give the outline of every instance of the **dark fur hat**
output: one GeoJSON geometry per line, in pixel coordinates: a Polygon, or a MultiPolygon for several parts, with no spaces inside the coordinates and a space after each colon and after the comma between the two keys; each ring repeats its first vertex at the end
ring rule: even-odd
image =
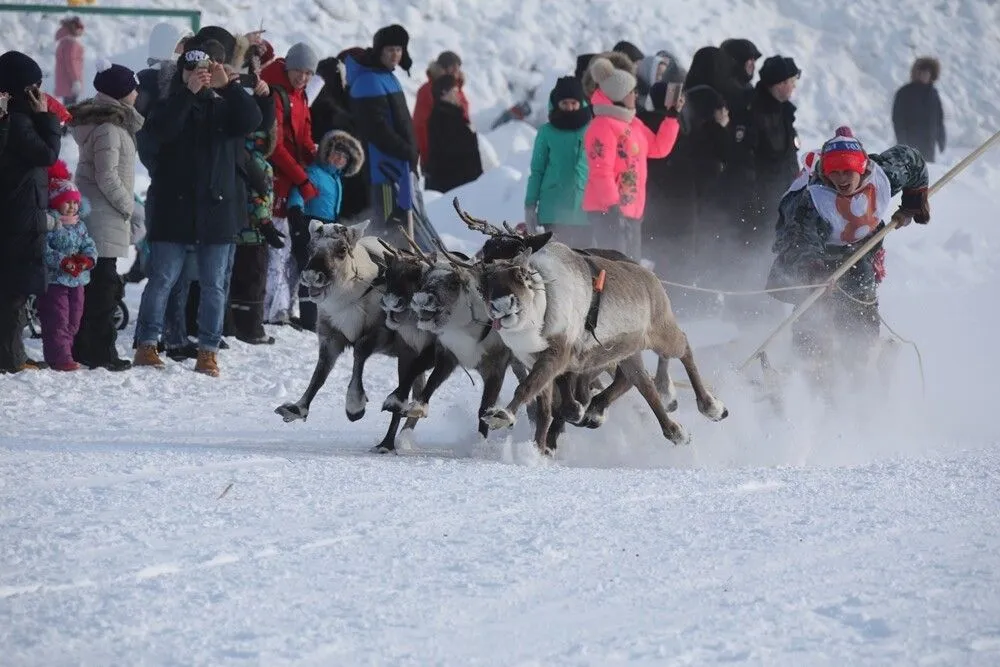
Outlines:
{"type": "Polygon", "coordinates": [[[937,82],[940,75],[940,64],[939,60],[933,57],[919,57],[914,62],[911,68],[911,80],[917,80],[919,72],[926,71],[930,73],[932,83],[937,82]]]}
{"type": "Polygon", "coordinates": [[[409,75],[413,63],[408,50],[409,35],[405,28],[397,23],[380,28],[373,37],[373,50],[375,59],[380,60],[382,49],[388,46],[402,46],[403,52],[400,67],[409,75]]]}

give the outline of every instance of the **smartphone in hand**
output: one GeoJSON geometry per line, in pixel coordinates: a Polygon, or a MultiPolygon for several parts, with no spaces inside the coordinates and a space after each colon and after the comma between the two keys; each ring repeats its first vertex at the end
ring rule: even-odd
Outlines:
{"type": "Polygon", "coordinates": [[[676,82],[667,84],[664,102],[664,108],[669,109],[676,107],[679,101],[681,90],[681,84],[676,82]]]}

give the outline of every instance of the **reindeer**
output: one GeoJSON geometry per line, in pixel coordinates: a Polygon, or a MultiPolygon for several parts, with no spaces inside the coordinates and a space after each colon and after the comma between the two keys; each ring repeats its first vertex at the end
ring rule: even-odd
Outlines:
{"type": "Polygon", "coordinates": [[[662,359],[679,358],[684,366],[696,395],[699,411],[714,422],[728,417],[728,409],[705,388],[686,337],[676,322],[663,287],[656,275],[635,263],[612,260],[593,254],[585,255],[557,242],[548,242],[537,253],[528,247],[512,260],[498,260],[486,266],[482,283],[490,318],[514,356],[531,369],[507,406],[488,408],[485,418],[491,429],[514,425],[517,410],[528,401],[540,396],[535,442],[543,452],[547,452],[553,381],[564,372],[589,373],[615,366],[640,392],[656,416],[664,436],[678,445],[690,441],[684,429],[670,418],[661,401],[656,386],[646,373],[640,353],[652,348],[662,359]],[[603,316],[591,324],[588,320],[596,302],[603,316]]]}
{"type": "MultiPolygon", "coordinates": [[[[589,373],[564,373],[556,378],[554,396],[560,404],[560,411],[554,414],[554,420],[550,430],[549,447],[554,448],[556,439],[563,429],[565,422],[590,428],[598,428],[604,423],[610,405],[634,386],[626,373],[616,365],[589,373]],[[601,391],[598,378],[603,371],[614,377],[612,383],[601,391]],[[599,392],[594,395],[595,387],[599,392]]],[[[456,196],[453,200],[453,205],[458,215],[469,228],[487,235],[481,254],[484,262],[512,259],[527,249],[536,252],[542,249],[552,237],[552,232],[534,235],[523,235],[516,232],[505,221],[503,230],[484,220],[475,218],[462,209],[456,196]]],[[[668,373],[667,358],[661,357],[658,362],[655,383],[658,391],[665,400],[667,412],[674,412],[678,408],[676,388],[668,373]]],[[[607,249],[573,249],[584,256],[597,256],[612,260],[637,264],[623,253],[607,249]]]]}
{"type": "Polygon", "coordinates": [[[439,345],[447,350],[448,355],[436,365],[422,393],[417,394],[407,413],[410,417],[423,417],[427,415],[429,398],[433,392],[459,365],[467,369],[475,369],[483,379],[484,384],[478,415],[478,431],[484,439],[490,429],[482,419],[487,409],[495,403],[499,397],[507,369],[514,361],[514,372],[521,381],[527,376],[526,370],[516,362],[488,318],[487,305],[480,295],[477,267],[466,258],[451,252],[438,242],[439,254],[447,261],[434,263],[425,257],[429,267],[425,272],[417,290],[412,296],[411,308],[418,319],[418,327],[435,335],[439,345]]]}
{"type": "MultiPolygon", "coordinates": [[[[364,416],[368,399],[363,386],[363,371],[367,359],[376,352],[397,358],[400,377],[407,376],[418,355],[404,337],[386,326],[386,317],[380,305],[379,286],[383,279],[377,260],[381,260],[385,250],[376,238],[363,236],[369,221],[349,226],[322,223],[314,220],[309,224],[314,253],[299,280],[307,290],[308,298],[316,302],[318,307],[317,329],[319,352],[317,363],[308,386],[298,401],[281,405],[274,410],[287,422],[307,419],[311,402],[328,377],[340,355],[348,345],[354,349],[353,373],[347,391],[345,406],[348,419],[353,422],[364,416]]],[[[371,451],[380,452],[393,450],[397,431],[402,415],[395,412],[383,441],[371,451]]],[[[407,390],[421,391],[424,379],[418,376],[407,390]]],[[[407,420],[405,428],[413,428],[417,420],[407,420]]]]}

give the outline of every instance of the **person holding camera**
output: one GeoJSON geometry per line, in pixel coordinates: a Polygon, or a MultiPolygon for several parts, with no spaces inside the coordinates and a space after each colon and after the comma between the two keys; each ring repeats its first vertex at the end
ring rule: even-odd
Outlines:
{"type": "Polygon", "coordinates": [[[150,250],[149,280],[144,292],[137,323],[135,366],[164,367],[155,347],[163,330],[165,308],[170,290],[182,271],[187,250],[193,247],[197,258],[200,292],[198,315],[198,359],[194,370],[213,376],[219,375],[216,354],[220,346],[235,239],[246,219],[246,190],[239,181],[237,167],[245,155],[245,137],[259,126],[263,118],[256,102],[240,85],[238,74],[225,69],[226,50],[215,39],[200,40],[196,37],[187,44],[167,97],[152,106],[144,128],[157,142],[157,167],[150,184],[153,224],[149,232],[150,250]]]}
{"type": "Polygon", "coordinates": [[[7,141],[0,154],[0,227],[3,231],[3,240],[0,244],[0,373],[40,368],[41,364],[28,359],[23,343],[24,309],[28,296],[45,294],[47,278],[43,257],[47,230],[48,180],[47,169],[59,158],[61,131],[58,119],[48,110],[48,100],[41,91],[42,71],[35,61],[21,52],[9,51],[0,56],[0,92],[6,100],[6,111],[7,141]]]}

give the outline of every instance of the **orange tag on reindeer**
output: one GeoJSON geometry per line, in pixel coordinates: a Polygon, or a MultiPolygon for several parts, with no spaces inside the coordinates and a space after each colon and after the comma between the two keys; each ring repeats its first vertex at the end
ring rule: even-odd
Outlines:
{"type": "Polygon", "coordinates": [[[602,268],[594,280],[593,287],[595,292],[602,293],[604,288],[606,277],[606,271],[602,268]]]}

